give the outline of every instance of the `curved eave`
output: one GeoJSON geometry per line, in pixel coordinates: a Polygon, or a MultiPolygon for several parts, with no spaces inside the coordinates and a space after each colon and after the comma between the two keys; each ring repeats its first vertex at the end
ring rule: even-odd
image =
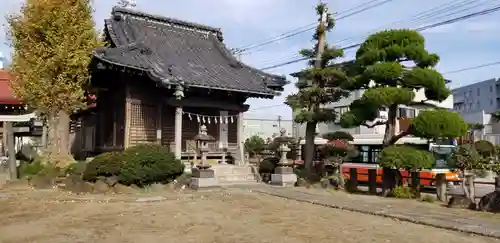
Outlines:
{"type": "MultiPolygon", "coordinates": [[[[152,80],[165,86],[170,85],[177,84],[177,82],[173,82],[168,79],[157,74],[154,70],[150,70],[139,67],[118,63],[110,60],[99,54],[95,52],[92,52],[93,56],[102,62],[116,66],[134,70],[141,72],[145,72],[152,80]]],[[[239,92],[248,94],[252,97],[259,97],[271,99],[275,96],[279,96],[279,92],[272,90],[267,91],[269,92],[260,92],[243,90],[226,88],[220,87],[216,87],[200,85],[196,85],[186,84],[187,88],[191,87],[207,89],[219,90],[233,92],[239,92]]]]}

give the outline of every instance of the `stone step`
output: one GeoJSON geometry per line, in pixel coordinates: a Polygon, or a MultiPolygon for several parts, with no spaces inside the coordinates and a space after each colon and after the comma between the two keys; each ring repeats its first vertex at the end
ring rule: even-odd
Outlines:
{"type": "Polygon", "coordinates": [[[225,165],[213,165],[211,168],[214,170],[216,175],[235,174],[252,174],[252,170],[251,167],[245,166],[225,165]]]}
{"type": "Polygon", "coordinates": [[[256,181],[229,181],[231,182],[223,181],[219,181],[219,186],[223,186],[222,187],[226,186],[243,185],[259,185],[260,183],[256,181]]]}
{"type": "Polygon", "coordinates": [[[216,175],[216,179],[217,177],[219,181],[256,181],[256,179],[254,175],[252,174],[227,174],[225,175],[216,175]]]}

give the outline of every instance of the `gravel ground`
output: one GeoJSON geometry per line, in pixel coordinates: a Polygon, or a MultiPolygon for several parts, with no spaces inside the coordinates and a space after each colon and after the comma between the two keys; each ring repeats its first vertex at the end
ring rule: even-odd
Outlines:
{"type": "Polygon", "coordinates": [[[255,193],[241,189],[233,189],[229,192],[193,193],[189,196],[167,195],[165,200],[157,202],[136,202],[137,196],[121,196],[111,200],[88,200],[89,196],[69,196],[56,192],[42,194],[38,192],[16,192],[16,194],[4,194],[0,199],[0,243],[44,243],[91,242],[111,243],[162,242],[232,243],[283,242],[291,243],[322,242],[340,242],[344,243],[359,242],[395,242],[418,243],[475,242],[479,243],[500,242],[494,239],[470,235],[368,215],[342,211],[255,193]]]}

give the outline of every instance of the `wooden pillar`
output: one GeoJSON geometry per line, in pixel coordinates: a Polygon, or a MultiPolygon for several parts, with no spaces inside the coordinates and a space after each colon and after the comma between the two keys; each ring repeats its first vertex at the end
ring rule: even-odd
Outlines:
{"type": "Polygon", "coordinates": [[[239,150],[240,156],[240,165],[246,165],[245,156],[244,135],[243,128],[244,122],[243,115],[244,113],[243,112],[239,112],[237,118],[237,142],[239,150]]]}
{"type": "Polygon", "coordinates": [[[18,179],[17,171],[17,167],[15,145],[15,140],[12,126],[12,122],[4,122],[4,135],[6,135],[6,139],[8,154],[8,159],[9,173],[10,181],[14,181],[18,179]]]}
{"type": "Polygon", "coordinates": [[[175,110],[175,140],[174,138],[175,146],[175,155],[177,159],[181,159],[182,151],[182,117],[183,109],[181,106],[177,106],[175,110]]]}
{"type": "Polygon", "coordinates": [[[377,169],[370,169],[369,168],[368,173],[369,191],[370,193],[375,194],[377,193],[377,169]]]}

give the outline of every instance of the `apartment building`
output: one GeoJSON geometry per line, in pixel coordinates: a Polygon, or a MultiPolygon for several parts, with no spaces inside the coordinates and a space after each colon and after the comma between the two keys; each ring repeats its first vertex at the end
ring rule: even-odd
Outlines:
{"type": "Polygon", "coordinates": [[[454,98],[453,110],[463,115],[471,114],[476,113],[483,111],[487,114],[495,113],[500,107],[500,88],[498,85],[500,79],[493,78],[488,80],[456,88],[452,90],[452,94],[454,98]]]}

